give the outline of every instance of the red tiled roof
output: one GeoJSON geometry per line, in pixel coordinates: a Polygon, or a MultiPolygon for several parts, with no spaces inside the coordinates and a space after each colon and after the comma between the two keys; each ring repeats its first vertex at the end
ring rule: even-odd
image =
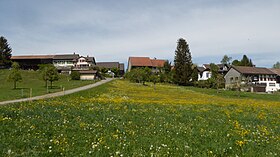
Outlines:
{"type": "Polygon", "coordinates": [[[153,65],[149,57],[129,57],[129,60],[131,64],[131,66],[143,66],[152,67],[153,65]]]}
{"type": "Polygon", "coordinates": [[[155,67],[163,67],[165,62],[167,61],[165,60],[152,59],[151,61],[154,68],[155,67]]]}
{"type": "Polygon", "coordinates": [[[165,62],[167,61],[165,60],[155,59],[151,59],[148,57],[129,57],[129,60],[131,64],[131,66],[141,66],[145,67],[143,66],[152,67],[163,67],[165,62]]]}
{"type": "Polygon", "coordinates": [[[54,57],[54,55],[28,55],[24,56],[12,56],[11,58],[12,60],[23,59],[53,59],[54,57]]]}
{"type": "Polygon", "coordinates": [[[233,68],[239,72],[243,74],[263,74],[272,75],[274,74],[275,76],[275,73],[270,70],[266,68],[255,67],[239,66],[232,66],[232,68],[233,68]]]}

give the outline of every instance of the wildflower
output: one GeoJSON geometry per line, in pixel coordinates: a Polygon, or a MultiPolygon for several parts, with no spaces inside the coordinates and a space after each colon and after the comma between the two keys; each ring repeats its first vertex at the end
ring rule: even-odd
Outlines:
{"type": "Polygon", "coordinates": [[[237,141],[236,143],[239,147],[243,147],[241,146],[245,145],[245,141],[237,141]]]}

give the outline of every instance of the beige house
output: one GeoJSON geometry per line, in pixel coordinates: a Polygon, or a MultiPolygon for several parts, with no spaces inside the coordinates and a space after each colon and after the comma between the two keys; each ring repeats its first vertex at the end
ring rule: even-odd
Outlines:
{"type": "Polygon", "coordinates": [[[279,85],[277,82],[276,77],[277,79],[277,74],[270,70],[271,69],[256,67],[236,66],[231,66],[231,67],[228,72],[225,76],[225,86],[228,90],[229,89],[238,84],[239,86],[244,85],[246,84],[251,86],[251,91],[270,92],[276,91],[280,89],[279,85]]]}

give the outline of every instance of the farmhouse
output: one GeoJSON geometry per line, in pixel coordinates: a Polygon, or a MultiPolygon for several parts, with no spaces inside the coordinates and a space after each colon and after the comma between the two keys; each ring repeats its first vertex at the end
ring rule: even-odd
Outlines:
{"type": "Polygon", "coordinates": [[[79,65],[85,65],[85,63],[89,66],[95,64],[95,60],[94,57],[80,57],[79,54],[74,54],[76,53],[72,54],[68,54],[50,55],[36,55],[16,56],[12,56],[11,59],[14,62],[18,62],[22,69],[31,69],[36,70],[40,67],[37,65],[42,64],[52,64],[57,68],[59,72],[68,72],[74,67],[82,67],[79,65]],[[81,64],[82,59],[80,58],[85,58],[84,62],[81,64]]]}
{"type": "Polygon", "coordinates": [[[97,62],[96,65],[96,67],[103,68],[105,68],[109,70],[110,71],[114,69],[119,69],[120,73],[120,76],[123,76],[124,74],[124,65],[123,63],[115,62],[97,62]]]}
{"type": "Polygon", "coordinates": [[[251,91],[270,92],[276,91],[280,89],[279,87],[279,83],[277,83],[276,78],[277,78],[277,74],[270,70],[271,69],[256,67],[234,66],[231,66],[231,67],[228,72],[225,76],[225,87],[227,88],[231,88],[236,84],[242,85],[243,84],[247,84],[251,86],[251,91]]]}
{"type": "Polygon", "coordinates": [[[155,59],[151,59],[148,57],[129,57],[128,62],[128,67],[127,69],[128,73],[131,69],[135,68],[146,67],[151,68],[153,72],[158,72],[164,65],[164,63],[168,60],[162,60],[154,58],[155,59]]]}
{"type": "MultiPolygon", "coordinates": [[[[211,69],[210,64],[204,64],[200,67],[197,67],[198,73],[198,80],[209,80],[207,79],[211,78],[211,69]]],[[[223,75],[225,75],[228,71],[230,67],[230,65],[226,64],[217,64],[218,68],[219,66],[218,72],[223,75]]]]}
{"type": "Polygon", "coordinates": [[[37,70],[39,68],[38,65],[41,64],[52,64],[53,62],[54,55],[26,55],[24,56],[12,56],[11,59],[14,63],[15,62],[19,63],[19,64],[21,68],[26,70],[29,69],[37,70]]]}
{"type": "Polygon", "coordinates": [[[77,54],[73,53],[75,54],[70,54],[58,55],[54,55],[53,58],[53,62],[52,60],[53,65],[57,68],[59,72],[67,72],[71,71],[71,69],[74,65],[75,61],[79,56],[79,54],[77,54]]]}
{"type": "Polygon", "coordinates": [[[81,56],[79,57],[75,59],[74,58],[74,62],[73,69],[78,70],[88,70],[95,65],[96,65],[94,57],[88,57],[90,56],[85,57],[81,56]]]}

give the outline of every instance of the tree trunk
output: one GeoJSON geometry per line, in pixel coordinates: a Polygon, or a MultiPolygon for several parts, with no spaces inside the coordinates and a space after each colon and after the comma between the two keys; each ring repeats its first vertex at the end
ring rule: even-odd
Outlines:
{"type": "Polygon", "coordinates": [[[52,88],[52,81],[50,81],[51,85],[51,90],[52,88]]]}

